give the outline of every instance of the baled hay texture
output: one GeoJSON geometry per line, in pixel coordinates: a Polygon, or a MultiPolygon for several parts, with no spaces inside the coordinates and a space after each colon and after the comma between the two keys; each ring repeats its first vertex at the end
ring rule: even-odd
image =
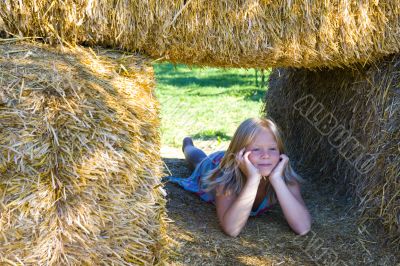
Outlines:
{"type": "Polygon", "coordinates": [[[382,236],[388,240],[398,249],[400,242],[400,84],[400,55],[385,58],[374,65],[342,69],[312,71],[304,69],[275,69],[271,75],[266,100],[266,113],[270,116],[281,126],[286,137],[286,144],[289,150],[289,157],[296,162],[302,175],[322,184],[329,180],[336,184],[336,191],[354,193],[358,199],[359,206],[354,207],[360,211],[360,224],[373,223],[386,229],[386,234],[382,236]]]}
{"type": "Polygon", "coordinates": [[[161,191],[157,188],[161,174],[158,103],[153,94],[154,83],[153,70],[146,59],[138,56],[124,56],[102,52],[96,54],[87,49],[79,48],[63,51],[33,44],[2,44],[0,48],[0,252],[1,263],[32,265],[113,265],[152,264],[164,261],[165,229],[165,201],[161,191]]]}
{"type": "Polygon", "coordinates": [[[30,0],[6,0],[0,2],[0,15],[6,24],[5,31],[24,36],[46,37],[49,42],[74,42],[100,45],[108,45],[132,51],[140,50],[155,58],[160,58],[174,62],[225,67],[253,67],[264,68],[274,66],[290,66],[307,68],[345,66],[357,62],[365,63],[388,54],[400,51],[400,0],[360,1],[337,0],[333,1],[252,0],[240,1],[172,0],[158,1],[154,0],[144,1],[131,0],[117,1],[82,0],[44,1],[30,0]]]}

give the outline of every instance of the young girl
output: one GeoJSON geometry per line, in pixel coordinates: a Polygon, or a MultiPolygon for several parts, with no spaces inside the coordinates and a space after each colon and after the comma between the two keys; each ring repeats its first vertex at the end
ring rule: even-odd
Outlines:
{"type": "Polygon", "coordinates": [[[201,150],[195,147],[191,138],[187,137],[183,140],[183,151],[187,161],[194,171],[189,178],[168,177],[168,181],[180,184],[184,189],[197,193],[204,201],[215,203],[218,218],[223,231],[230,236],[237,236],[243,228],[247,221],[249,216],[256,216],[266,211],[273,205],[279,202],[285,217],[289,225],[295,233],[303,235],[310,231],[311,217],[301,196],[299,183],[303,180],[294,172],[289,163],[289,159],[284,153],[284,147],[280,132],[277,127],[271,120],[262,118],[250,118],[241,123],[236,131],[226,152],[220,151],[213,153],[208,156],[201,150]]]}

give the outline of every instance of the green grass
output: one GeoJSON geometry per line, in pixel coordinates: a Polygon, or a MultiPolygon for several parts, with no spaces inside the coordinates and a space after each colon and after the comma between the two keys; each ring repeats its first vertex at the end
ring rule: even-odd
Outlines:
{"type": "Polygon", "coordinates": [[[157,84],[156,89],[156,94],[161,104],[161,123],[162,144],[174,147],[179,147],[184,136],[190,136],[198,140],[215,140],[219,142],[229,141],[238,125],[246,118],[259,116],[263,103],[266,88],[257,88],[255,84],[255,69],[248,70],[240,69],[192,68],[182,65],[174,65],[167,63],[154,64],[157,84]]]}

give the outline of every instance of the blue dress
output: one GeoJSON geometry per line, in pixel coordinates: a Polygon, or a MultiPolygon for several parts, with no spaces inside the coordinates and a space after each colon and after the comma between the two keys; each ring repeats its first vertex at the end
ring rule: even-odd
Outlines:
{"type": "MultiPolygon", "coordinates": [[[[226,151],[218,151],[211,154],[207,157],[202,160],[196,167],[191,175],[187,178],[178,177],[170,176],[166,177],[166,180],[179,185],[186,190],[195,193],[203,200],[210,203],[215,204],[215,190],[207,192],[203,190],[207,187],[202,186],[202,180],[206,175],[206,173],[214,169],[218,166],[222,159],[226,151]]],[[[255,211],[251,211],[250,216],[255,216],[259,215],[263,213],[272,207],[268,201],[268,194],[255,211]]]]}

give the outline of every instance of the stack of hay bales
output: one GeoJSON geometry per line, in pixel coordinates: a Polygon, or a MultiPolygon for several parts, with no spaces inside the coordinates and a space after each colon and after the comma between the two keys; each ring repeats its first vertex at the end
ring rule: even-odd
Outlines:
{"type": "Polygon", "coordinates": [[[334,181],[338,190],[353,192],[359,199],[357,208],[360,212],[360,223],[372,223],[385,228],[387,234],[381,235],[398,249],[400,245],[400,104],[400,55],[387,57],[367,66],[355,66],[351,68],[310,70],[309,69],[281,68],[275,69],[270,76],[270,85],[266,98],[266,113],[270,116],[283,128],[290,157],[296,162],[303,176],[312,178],[314,182],[334,181]]]}
{"type": "Polygon", "coordinates": [[[0,251],[0,264],[47,265],[111,265],[154,264],[165,260],[165,202],[162,191],[158,189],[161,170],[158,103],[153,94],[154,83],[153,70],[147,59],[139,56],[124,56],[120,54],[81,48],[67,49],[50,48],[43,45],[22,43],[4,44],[0,45],[0,251]]]}
{"type": "MultiPolygon", "coordinates": [[[[131,51],[141,51],[154,58],[190,64],[230,67],[298,67],[302,69],[278,69],[274,71],[267,103],[268,112],[284,128],[288,138],[289,154],[313,173],[335,173],[331,178],[343,184],[352,183],[359,198],[363,220],[377,220],[385,226],[394,242],[399,243],[399,127],[398,57],[381,58],[400,52],[400,0],[362,1],[339,0],[335,1],[250,0],[239,1],[174,0],[122,1],[78,0],[47,1],[25,0],[5,0],[0,2],[0,16],[4,23],[0,28],[10,36],[39,37],[47,42],[58,44],[66,43],[110,46],[131,51]],[[338,134],[330,138],[327,129],[338,134]]],[[[36,237],[49,228],[57,228],[47,216],[42,221],[29,204],[34,204],[63,217],[70,217],[67,199],[82,187],[91,192],[77,192],[76,203],[91,199],[102,204],[98,225],[113,220],[108,214],[126,209],[113,206],[120,201],[133,204],[131,200],[118,198],[126,193],[113,186],[112,178],[102,178],[110,191],[106,190],[95,177],[79,179],[89,171],[80,169],[95,150],[103,158],[117,151],[126,152],[130,156],[114,157],[130,167],[134,176],[142,177],[157,169],[158,159],[148,160],[144,152],[139,152],[142,144],[151,147],[156,141],[128,137],[130,132],[146,135],[140,127],[129,125],[138,119],[146,125],[147,119],[137,115],[127,116],[117,112],[109,117],[97,118],[102,114],[115,111],[116,106],[127,108],[126,102],[115,100],[121,95],[105,89],[109,96],[101,98],[101,105],[96,102],[103,93],[94,93],[93,89],[79,91],[84,97],[74,89],[58,92],[60,84],[79,87],[74,78],[70,83],[60,82],[54,74],[33,81],[34,86],[45,86],[49,92],[28,106],[25,98],[27,79],[11,80],[7,87],[14,96],[2,95],[7,102],[5,121],[10,124],[2,129],[7,134],[0,144],[8,149],[2,153],[2,172],[12,171],[2,189],[12,190],[1,210],[8,214],[15,210],[25,226],[19,226],[18,219],[1,221],[8,229],[15,228],[15,236],[0,234],[9,243],[22,243],[19,230],[25,234],[28,228],[39,228],[32,235],[36,237]],[[67,176],[63,171],[71,171],[77,178],[60,181],[59,176],[67,176]],[[94,142],[102,148],[92,148],[87,139],[108,140],[94,142]],[[113,124],[122,130],[107,131],[103,125],[113,124]],[[62,145],[67,139],[82,145],[69,147],[62,145]],[[137,144],[137,148],[129,149],[118,141],[137,144]],[[57,170],[61,162],[76,166],[57,170]],[[99,125],[103,132],[86,130],[99,125]],[[76,104],[65,101],[66,96],[75,98],[76,104]],[[51,204],[45,200],[48,194],[54,199],[51,204]],[[104,121],[92,123],[85,118],[104,121]],[[30,208],[13,208],[14,204],[30,208]],[[67,112],[56,112],[62,106],[67,112]],[[36,176],[35,182],[25,176],[36,176]],[[30,190],[39,192],[23,194],[30,190]],[[100,194],[96,189],[104,189],[100,194]]],[[[100,63],[98,67],[85,72],[77,71],[87,85],[112,87],[115,82],[104,82],[112,77],[100,63]],[[88,83],[89,71],[104,75],[104,80],[88,83]]],[[[74,244],[62,247],[60,238],[73,243],[82,235],[65,234],[64,226],[76,226],[68,219],[60,225],[53,246],[61,250],[76,248],[74,244]]],[[[107,165],[115,159],[96,160],[96,164],[106,164],[93,172],[120,178],[121,169],[107,165]]],[[[102,246],[84,238],[85,249],[74,249],[78,258],[93,246],[102,246]]],[[[93,236],[100,226],[79,226],[75,230],[93,236]]],[[[7,256],[33,258],[41,257],[23,250],[19,254],[7,256]]],[[[140,232],[152,234],[143,223],[138,227],[140,232]]],[[[79,224],[90,223],[87,216],[77,219],[79,224]]],[[[51,71],[64,74],[64,68],[52,67],[51,71]]],[[[36,244],[44,242],[43,237],[29,240],[36,244]]],[[[134,189],[138,178],[126,182],[134,189]]],[[[145,128],[153,132],[158,126],[154,123],[145,128]]],[[[149,194],[135,191],[135,197],[144,197],[149,194]]],[[[109,234],[96,240],[110,242],[109,234]]],[[[147,213],[137,211],[143,219],[148,220],[147,213]]],[[[150,201],[148,206],[158,210],[159,206],[150,201]]],[[[140,248],[131,246],[127,255],[140,248]]],[[[108,252],[96,252],[92,256],[102,256],[108,252]]],[[[34,89],[27,92],[36,94],[42,91],[34,89]]],[[[118,224],[125,220],[115,216],[118,224]]],[[[152,100],[142,103],[151,107],[152,100]]],[[[9,244],[10,249],[19,245],[9,244]]],[[[151,184],[156,178],[148,178],[151,184]]],[[[59,256],[64,260],[70,257],[59,256]]]]}
{"type": "Polygon", "coordinates": [[[400,52],[400,0],[360,1],[339,0],[335,1],[305,1],[279,0],[275,1],[257,0],[234,1],[178,0],[155,0],[141,1],[133,0],[115,1],[81,0],[44,1],[28,0],[5,0],[0,2],[0,15],[5,23],[5,30],[16,35],[45,37],[47,41],[58,43],[62,41],[111,46],[133,51],[140,50],[153,57],[176,62],[201,65],[266,68],[271,66],[318,67],[326,66],[330,67],[349,65],[355,62],[365,63],[388,54],[400,52]]]}

